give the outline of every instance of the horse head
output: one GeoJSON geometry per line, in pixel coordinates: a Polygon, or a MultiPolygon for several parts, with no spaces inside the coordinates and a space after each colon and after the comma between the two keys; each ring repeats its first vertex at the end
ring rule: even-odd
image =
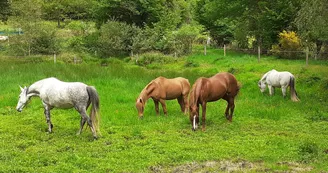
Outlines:
{"type": "Polygon", "coordinates": [[[143,118],[144,106],[144,100],[142,98],[138,98],[136,101],[136,108],[138,111],[138,115],[141,120],[143,118]]]}
{"type": "Polygon", "coordinates": [[[194,130],[196,130],[198,126],[199,120],[198,108],[196,104],[194,104],[190,106],[190,110],[189,113],[190,119],[192,126],[192,130],[196,131],[194,130]]]}
{"type": "Polygon", "coordinates": [[[19,98],[16,108],[17,111],[21,112],[22,110],[29,100],[31,96],[29,95],[28,94],[28,88],[25,86],[23,89],[20,85],[21,92],[19,96],[19,98]]]}
{"type": "Polygon", "coordinates": [[[266,85],[261,79],[258,83],[258,87],[259,87],[261,92],[264,93],[266,88],[266,85]]]}

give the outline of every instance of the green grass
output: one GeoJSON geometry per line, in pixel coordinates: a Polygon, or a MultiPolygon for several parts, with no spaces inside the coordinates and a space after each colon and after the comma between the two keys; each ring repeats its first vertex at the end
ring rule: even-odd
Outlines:
{"type": "Polygon", "coordinates": [[[229,52],[224,58],[222,50],[209,49],[207,57],[203,55],[200,47],[191,56],[182,58],[171,64],[154,64],[155,68],[140,67],[130,63],[109,62],[108,66],[100,66],[100,62],[84,63],[79,65],[59,63],[55,64],[48,57],[41,61],[36,58],[15,59],[1,58],[0,75],[0,172],[171,172],[179,170],[185,172],[193,169],[207,171],[223,171],[221,162],[242,163],[254,165],[240,170],[250,172],[306,170],[314,172],[328,171],[328,105],[328,63],[323,61],[311,62],[307,68],[303,60],[284,60],[271,57],[262,57],[261,62],[257,63],[257,57],[248,55],[229,52]],[[193,132],[187,115],[181,113],[177,101],[167,101],[168,116],[156,116],[153,102],[148,100],[143,120],[138,119],[134,101],[144,86],[157,76],[175,77],[180,76],[187,77],[192,84],[198,77],[204,76],[208,77],[222,71],[231,71],[242,85],[241,91],[236,100],[236,106],[232,124],[228,123],[224,116],[226,103],[222,100],[208,104],[207,115],[207,130],[193,132]],[[94,142],[90,130],[85,130],[77,137],[80,117],[74,109],[67,110],[53,109],[51,113],[55,132],[48,134],[41,101],[37,98],[33,98],[27,107],[19,114],[15,109],[19,93],[19,85],[29,85],[40,79],[53,76],[66,81],[79,81],[95,86],[100,95],[101,107],[101,125],[102,137],[94,142]],[[276,89],[276,96],[270,97],[267,92],[262,95],[257,87],[257,82],[263,74],[272,68],[291,71],[296,77],[296,86],[301,102],[292,102],[289,98],[283,99],[280,89],[276,89]],[[192,67],[184,67],[187,60],[199,65],[192,67]],[[218,165],[208,166],[213,161],[218,165]]]}

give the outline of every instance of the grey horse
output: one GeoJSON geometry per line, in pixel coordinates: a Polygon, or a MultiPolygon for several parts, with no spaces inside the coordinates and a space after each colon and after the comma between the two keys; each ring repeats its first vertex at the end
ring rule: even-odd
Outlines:
{"type": "Polygon", "coordinates": [[[99,131],[99,98],[98,94],[96,90],[93,86],[89,86],[83,83],[79,82],[64,82],[52,77],[37,81],[28,87],[25,86],[24,88],[20,87],[21,91],[17,105],[16,110],[21,112],[24,107],[32,96],[38,96],[42,101],[44,108],[44,113],[48,126],[48,130],[51,134],[53,126],[51,122],[50,114],[50,110],[54,108],[74,108],[80,113],[81,117],[79,134],[81,133],[84,126],[85,122],[87,122],[92,132],[94,138],[97,139],[97,131],[99,131]],[[90,113],[90,118],[87,114],[87,110],[92,102],[92,107],[90,113]]]}

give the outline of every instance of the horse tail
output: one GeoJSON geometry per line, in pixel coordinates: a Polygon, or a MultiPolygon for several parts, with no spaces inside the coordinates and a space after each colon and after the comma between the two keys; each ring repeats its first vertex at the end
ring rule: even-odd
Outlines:
{"type": "Polygon", "coordinates": [[[87,86],[87,90],[89,97],[90,101],[92,104],[92,106],[90,112],[90,118],[92,122],[92,124],[96,131],[100,134],[99,123],[100,119],[99,108],[100,107],[99,100],[99,96],[96,90],[93,86],[87,86]]]}
{"type": "Polygon", "coordinates": [[[237,96],[240,90],[242,85],[240,85],[242,84],[237,81],[237,83],[236,96],[237,96]]]}
{"type": "Polygon", "coordinates": [[[295,87],[295,79],[292,75],[290,78],[290,85],[289,83],[290,86],[291,100],[297,102],[295,101],[299,101],[299,99],[297,95],[297,93],[295,87]]]}

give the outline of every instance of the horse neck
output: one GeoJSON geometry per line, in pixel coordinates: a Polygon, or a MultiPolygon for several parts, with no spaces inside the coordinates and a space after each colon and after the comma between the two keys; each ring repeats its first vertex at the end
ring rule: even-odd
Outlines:
{"type": "Polygon", "coordinates": [[[40,90],[43,85],[43,80],[39,81],[38,81],[34,83],[30,86],[29,86],[28,90],[28,94],[33,94],[38,95],[40,92],[40,90]]]}
{"type": "Polygon", "coordinates": [[[266,73],[262,76],[262,77],[260,81],[264,82],[266,79],[268,75],[271,71],[270,71],[266,73]]]}
{"type": "Polygon", "coordinates": [[[143,101],[144,100],[145,103],[152,95],[153,89],[154,91],[154,86],[152,85],[154,85],[152,82],[146,86],[142,91],[139,96],[140,99],[141,97],[143,101]]]}

